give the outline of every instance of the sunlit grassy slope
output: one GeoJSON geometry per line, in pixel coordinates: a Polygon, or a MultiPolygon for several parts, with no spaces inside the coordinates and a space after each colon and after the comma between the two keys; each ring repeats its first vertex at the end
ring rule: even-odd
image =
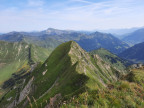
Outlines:
{"type": "Polygon", "coordinates": [[[93,91],[89,90],[87,91],[78,95],[79,96],[73,97],[71,98],[66,101],[65,100],[65,104],[61,103],[64,105],[60,106],[63,108],[68,107],[72,108],[75,107],[80,107],[84,108],[91,107],[98,108],[96,107],[105,108],[143,108],[144,106],[144,83],[143,85],[144,79],[144,68],[139,68],[141,69],[131,69],[131,72],[122,78],[123,79],[116,82],[110,83],[109,83],[105,89],[91,90],[93,91]]]}
{"type": "MultiPolygon", "coordinates": [[[[62,99],[69,99],[73,96],[86,92],[88,90],[92,91],[95,90],[104,89],[107,85],[108,84],[117,81],[121,75],[126,74],[126,71],[117,69],[110,64],[101,59],[102,58],[97,55],[91,55],[83,50],[78,44],[73,41],[69,41],[58,46],[51,54],[45,62],[41,65],[39,64],[37,68],[33,71],[31,75],[27,77],[27,78],[24,85],[27,85],[30,80],[33,79],[32,85],[32,89],[30,86],[29,89],[31,89],[31,93],[29,94],[28,95],[32,105],[34,108],[37,102],[38,107],[43,106],[43,107],[47,105],[46,101],[49,102],[49,99],[57,94],[61,95],[62,99]],[[33,100],[35,99],[36,101],[33,100]]],[[[19,97],[18,97],[21,91],[23,90],[24,86],[22,85],[17,85],[15,89],[13,89],[7,94],[6,95],[4,99],[0,105],[3,106],[8,105],[12,102],[14,101],[18,101],[18,103],[18,107],[24,106],[26,107],[30,107],[29,104],[24,105],[25,101],[26,103],[27,99],[26,97],[21,101],[19,101],[19,97]],[[12,95],[18,87],[20,89],[18,93],[15,93],[18,95],[12,95]],[[12,96],[12,100],[6,103],[6,99],[10,98],[12,96]],[[17,97],[17,100],[15,100],[15,97],[17,97]]]]}
{"type": "Polygon", "coordinates": [[[121,58],[107,50],[103,48],[99,48],[101,49],[91,51],[90,54],[96,54],[100,56],[103,60],[115,67],[120,70],[125,70],[127,66],[131,65],[132,63],[128,61],[121,58]]]}
{"type": "Polygon", "coordinates": [[[24,65],[29,65],[28,63],[32,61],[35,62],[40,62],[40,61],[42,62],[48,57],[51,52],[51,50],[45,49],[34,45],[30,45],[26,43],[22,42],[9,43],[9,42],[0,41],[0,85],[11,76],[11,74],[18,71],[18,69],[24,65]]]}

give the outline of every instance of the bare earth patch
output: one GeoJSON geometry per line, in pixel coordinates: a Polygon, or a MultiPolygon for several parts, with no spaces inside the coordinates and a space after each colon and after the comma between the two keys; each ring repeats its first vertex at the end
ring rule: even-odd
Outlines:
{"type": "Polygon", "coordinates": [[[1,68],[7,63],[0,63],[0,68],[1,68]]]}

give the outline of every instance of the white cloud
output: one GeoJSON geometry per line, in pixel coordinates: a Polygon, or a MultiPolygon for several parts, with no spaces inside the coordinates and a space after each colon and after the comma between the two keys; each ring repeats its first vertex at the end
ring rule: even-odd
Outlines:
{"type": "MultiPolygon", "coordinates": [[[[84,29],[85,30],[102,29],[119,28],[126,28],[140,26],[144,26],[144,15],[143,11],[144,9],[143,5],[136,5],[134,1],[132,0],[118,1],[120,0],[113,0],[104,2],[94,3],[89,3],[77,5],[68,5],[73,3],[77,2],[86,1],[84,0],[71,0],[70,2],[60,3],[59,5],[55,5],[58,7],[53,9],[49,8],[45,8],[41,5],[45,5],[44,2],[40,5],[40,4],[30,5],[39,8],[33,8],[20,10],[16,8],[10,8],[5,10],[1,10],[0,13],[0,24],[3,26],[0,26],[0,32],[6,31],[21,30],[19,31],[36,30],[42,30],[51,27],[62,29],[71,29],[80,30],[84,29]],[[38,7],[43,7],[41,8],[38,7]]],[[[141,0],[141,4],[144,3],[142,0],[141,0]]]]}

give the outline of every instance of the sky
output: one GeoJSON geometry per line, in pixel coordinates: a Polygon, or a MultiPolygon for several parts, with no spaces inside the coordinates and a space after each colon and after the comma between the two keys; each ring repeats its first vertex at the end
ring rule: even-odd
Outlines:
{"type": "Polygon", "coordinates": [[[44,30],[48,28],[64,29],[79,30],[86,30],[107,29],[115,29],[126,28],[139,27],[144,26],[144,0],[0,0],[0,32],[21,31],[37,31],[44,30]]]}

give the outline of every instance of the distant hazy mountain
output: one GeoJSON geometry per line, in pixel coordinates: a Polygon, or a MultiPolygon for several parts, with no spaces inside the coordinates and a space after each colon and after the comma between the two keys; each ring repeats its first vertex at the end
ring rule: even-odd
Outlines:
{"type": "Polygon", "coordinates": [[[13,42],[25,42],[29,44],[34,44],[38,46],[42,46],[41,47],[53,49],[58,46],[61,42],[60,42],[55,39],[49,37],[41,36],[32,36],[28,34],[30,33],[25,34],[27,33],[24,34],[20,32],[11,32],[6,34],[0,35],[0,40],[4,41],[13,42]]]}
{"type": "Polygon", "coordinates": [[[114,53],[119,53],[129,47],[128,45],[117,38],[110,34],[102,33],[98,32],[92,33],[80,32],[69,30],[58,30],[56,29],[50,28],[46,30],[45,31],[29,33],[25,32],[12,32],[7,34],[1,35],[0,36],[0,40],[9,41],[13,42],[22,41],[30,43],[46,48],[54,48],[60,44],[60,43],[68,41],[73,40],[77,41],[82,48],[88,51],[94,50],[102,47],[103,48],[107,49],[114,53]]]}
{"type": "Polygon", "coordinates": [[[135,62],[143,62],[144,64],[144,42],[142,43],[141,43],[134,45],[134,46],[127,49],[121,53],[120,52],[119,56],[132,61],[135,62]]]}
{"type": "Polygon", "coordinates": [[[9,33],[8,33],[0,35],[0,40],[12,42],[17,42],[22,41],[22,39],[27,35],[24,35],[18,32],[11,32],[9,33]]]}
{"type": "Polygon", "coordinates": [[[130,34],[126,37],[122,39],[124,41],[130,44],[137,44],[143,42],[144,42],[144,28],[140,29],[139,29],[134,32],[130,34]]]}
{"type": "Polygon", "coordinates": [[[47,34],[48,35],[55,35],[68,34],[76,31],[70,30],[60,30],[52,28],[47,28],[49,29],[41,31],[29,32],[20,32],[21,34],[33,36],[39,36],[47,34]]]}
{"type": "Polygon", "coordinates": [[[123,36],[123,35],[131,33],[141,28],[137,27],[134,27],[136,28],[132,28],[118,29],[114,29],[102,30],[99,31],[107,33],[115,34],[119,36],[123,36]]]}
{"type": "Polygon", "coordinates": [[[117,54],[118,53],[119,53],[123,51],[130,46],[128,45],[117,38],[110,34],[103,33],[97,32],[90,34],[89,37],[81,39],[78,41],[77,42],[81,47],[87,51],[95,50],[100,48],[104,48],[112,52],[117,54]]]}

